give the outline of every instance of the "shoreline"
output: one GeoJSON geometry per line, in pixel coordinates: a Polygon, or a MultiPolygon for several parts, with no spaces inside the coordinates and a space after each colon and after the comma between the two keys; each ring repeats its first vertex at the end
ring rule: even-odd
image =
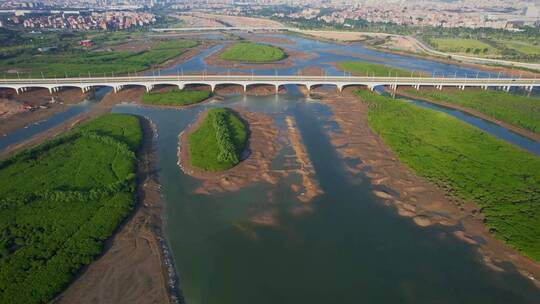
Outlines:
{"type": "Polygon", "coordinates": [[[176,283],[174,270],[162,232],[163,225],[161,215],[163,206],[158,178],[155,166],[157,159],[155,148],[155,141],[157,137],[157,131],[151,120],[140,116],[141,125],[143,132],[143,145],[139,152],[137,174],[139,179],[137,188],[138,200],[131,214],[117,229],[107,242],[101,256],[83,269],[80,274],[53,302],[58,304],[67,303],[96,303],[94,302],[133,303],[136,299],[137,303],[179,303],[179,295],[175,288],[176,283]]]}
{"type": "MultiPolygon", "coordinates": [[[[427,53],[415,53],[398,50],[387,48],[381,48],[370,45],[365,42],[365,40],[343,41],[332,39],[328,39],[298,32],[286,32],[290,35],[295,35],[307,39],[329,43],[333,43],[346,46],[349,46],[355,43],[361,43],[365,48],[376,51],[392,54],[412,57],[425,60],[454,65],[466,68],[471,68],[480,70],[486,72],[498,73],[501,72],[516,77],[524,76],[529,77],[536,77],[540,75],[540,72],[536,73],[531,71],[514,68],[507,66],[494,66],[472,63],[465,62],[457,60],[434,56],[427,53]]],[[[390,36],[393,34],[385,34],[390,36]]]]}
{"type": "Polygon", "coordinates": [[[100,102],[93,106],[91,110],[77,115],[53,127],[38,133],[25,140],[13,144],[0,151],[0,159],[4,159],[14,154],[23,149],[31,147],[42,143],[47,140],[55,138],[88,120],[94,118],[110,111],[113,106],[121,102],[125,99],[133,99],[135,96],[140,95],[139,91],[142,91],[142,88],[129,88],[118,92],[118,93],[109,92],[102,98],[100,102]]]}
{"type": "Polygon", "coordinates": [[[481,259],[485,266],[495,271],[505,271],[503,264],[508,261],[523,275],[540,288],[540,265],[534,261],[524,256],[492,235],[485,226],[483,222],[484,218],[479,208],[473,203],[464,201],[451,196],[449,192],[418,176],[397,158],[393,151],[371,129],[368,122],[368,106],[360,100],[349,91],[345,90],[342,96],[326,92],[320,102],[329,106],[332,111],[332,119],[339,125],[340,131],[328,131],[331,142],[342,159],[352,159],[359,160],[360,164],[346,167],[352,176],[364,172],[374,186],[373,195],[381,199],[386,206],[395,208],[398,215],[409,218],[417,225],[421,227],[428,227],[434,225],[441,225],[453,230],[450,234],[458,239],[468,243],[479,253],[481,259]]]}
{"type": "MultiPolygon", "coordinates": [[[[432,98],[423,96],[417,96],[413,94],[407,93],[399,89],[395,92],[398,97],[404,97],[423,101],[444,107],[446,108],[458,110],[464,112],[473,116],[490,122],[500,126],[509,130],[514,133],[532,140],[536,141],[540,141],[540,134],[534,132],[511,124],[497,119],[493,117],[473,109],[462,106],[436,100],[432,98]]],[[[386,91],[390,93],[394,93],[389,91],[385,88],[386,91]]]]}
{"type": "MultiPolygon", "coordinates": [[[[39,108],[34,111],[22,111],[0,119],[0,134],[8,134],[32,124],[48,119],[56,114],[66,111],[70,106],[78,104],[89,98],[90,93],[82,93],[80,89],[68,88],[60,92],[51,94],[45,89],[38,88],[30,91],[24,92],[19,95],[11,95],[8,99],[22,106],[25,103],[33,104],[35,106],[42,105],[48,108],[39,108]],[[58,99],[57,103],[49,103],[47,100],[53,99],[52,98],[58,99]]],[[[5,94],[10,95],[6,92],[10,89],[1,89],[5,94]]]]}

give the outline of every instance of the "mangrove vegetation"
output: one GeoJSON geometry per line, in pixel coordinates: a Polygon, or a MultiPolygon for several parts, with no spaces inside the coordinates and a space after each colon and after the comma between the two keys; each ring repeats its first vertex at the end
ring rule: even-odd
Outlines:
{"type": "Polygon", "coordinates": [[[420,107],[360,89],[356,94],[369,105],[368,121],[371,127],[397,155],[399,159],[418,174],[445,189],[451,194],[468,201],[476,202],[485,216],[486,225],[494,235],[536,261],[540,261],[540,158],[464,123],[449,115],[420,107]]]}
{"type": "Polygon", "coordinates": [[[221,53],[220,58],[224,60],[257,63],[275,62],[286,58],[286,54],[281,48],[269,45],[249,42],[241,42],[235,44],[221,53]]]}
{"type": "Polygon", "coordinates": [[[169,91],[163,92],[151,92],[145,93],[142,97],[143,104],[154,105],[181,106],[189,105],[198,103],[203,101],[207,99],[211,96],[211,92],[203,90],[198,90],[174,89],[169,91]]]}
{"type": "Polygon", "coordinates": [[[233,167],[239,163],[241,159],[241,154],[246,145],[248,136],[248,129],[246,125],[235,113],[228,109],[224,108],[212,109],[207,112],[207,115],[196,130],[188,138],[190,160],[193,166],[206,171],[222,171],[233,167]]]}
{"type": "Polygon", "coordinates": [[[90,264],[102,251],[103,244],[130,212],[136,201],[136,152],[141,145],[142,133],[139,118],[121,114],[108,114],[92,121],[62,136],[0,162],[0,180],[9,182],[0,182],[0,303],[47,303],[66,287],[82,266],[90,264]]]}

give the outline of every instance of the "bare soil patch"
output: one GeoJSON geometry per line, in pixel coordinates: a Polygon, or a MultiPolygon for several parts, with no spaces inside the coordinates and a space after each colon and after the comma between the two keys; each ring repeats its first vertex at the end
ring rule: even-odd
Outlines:
{"type": "Polygon", "coordinates": [[[371,179],[372,184],[385,186],[389,191],[375,190],[373,194],[381,199],[386,205],[394,207],[399,215],[411,218],[418,226],[425,227],[436,225],[450,226],[455,229],[454,236],[474,246],[482,256],[486,266],[496,270],[503,269],[499,266],[501,262],[511,262],[524,275],[540,287],[540,265],[525,257],[492,236],[483,224],[484,217],[476,205],[453,198],[444,190],[415,175],[410,169],[400,162],[394,154],[386,145],[381,138],[371,131],[367,118],[368,106],[358,100],[356,96],[352,94],[350,89],[345,89],[343,95],[327,92],[319,92],[324,96],[323,102],[331,107],[333,114],[333,119],[339,126],[339,131],[328,131],[332,143],[340,156],[344,159],[352,159],[360,161],[358,165],[348,167],[348,171],[353,175],[363,172],[371,179]],[[472,244],[471,240],[475,240],[479,244],[472,244]]]}
{"type": "Polygon", "coordinates": [[[80,89],[74,88],[69,88],[56,92],[51,95],[47,89],[35,88],[17,95],[15,91],[6,89],[0,89],[0,135],[9,133],[13,131],[24,127],[28,125],[48,118],[55,114],[66,110],[68,105],[75,104],[80,102],[90,95],[83,93],[80,89]]]}

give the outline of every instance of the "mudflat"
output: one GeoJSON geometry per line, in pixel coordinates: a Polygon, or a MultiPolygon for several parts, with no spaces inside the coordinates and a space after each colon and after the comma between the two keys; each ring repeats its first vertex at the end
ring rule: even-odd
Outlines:
{"type": "MultiPolygon", "coordinates": [[[[302,180],[302,185],[291,185],[291,190],[296,193],[299,200],[303,202],[308,202],[322,192],[315,178],[315,173],[297,130],[290,131],[290,126],[286,133],[277,128],[272,117],[263,113],[254,113],[239,109],[234,109],[243,120],[248,124],[250,135],[244,157],[240,163],[231,169],[220,172],[206,172],[193,167],[190,162],[188,144],[189,135],[194,132],[206,117],[206,112],[201,113],[197,119],[184,131],[179,136],[178,159],[178,166],[187,174],[201,180],[202,184],[195,191],[199,193],[209,195],[213,193],[235,191],[257,182],[266,182],[274,185],[278,183],[280,179],[291,174],[298,174],[302,180]],[[272,163],[280,151],[286,144],[290,144],[296,154],[289,158],[288,169],[272,169],[272,163]]],[[[287,118],[288,124],[294,127],[294,122],[293,118],[287,118]]]]}
{"type": "Polygon", "coordinates": [[[492,236],[483,224],[483,215],[475,204],[451,197],[447,191],[436,186],[416,175],[406,166],[400,162],[396,156],[387,146],[382,139],[371,130],[368,121],[368,106],[351,93],[352,88],[347,88],[341,95],[322,90],[318,92],[322,98],[322,102],[330,106],[333,113],[333,119],[339,126],[339,131],[328,131],[331,141],[339,155],[344,159],[360,160],[359,164],[347,168],[351,174],[365,173],[374,185],[383,185],[391,191],[374,191],[373,194],[383,200],[385,205],[395,208],[397,213],[402,216],[411,218],[413,222],[422,227],[426,227],[434,225],[442,225],[454,228],[453,236],[474,246],[480,254],[485,265],[497,271],[505,271],[499,265],[503,262],[511,262],[517,270],[540,287],[540,265],[521,255],[516,251],[492,236]]]}

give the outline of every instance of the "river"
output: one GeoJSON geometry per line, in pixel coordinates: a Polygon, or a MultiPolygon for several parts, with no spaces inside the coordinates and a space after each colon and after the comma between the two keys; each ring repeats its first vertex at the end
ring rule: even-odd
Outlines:
{"type": "MultiPolygon", "coordinates": [[[[138,114],[149,118],[155,123],[158,133],[157,142],[158,170],[165,207],[164,211],[165,231],[184,299],[188,304],[300,303],[538,303],[540,290],[508,263],[499,265],[507,271],[498,272],[486,267],[474,247],[451,236],[452,228],[435,226],[424,228],[417,226],[408,218],[398,216],[393,208],[386,207],[371,192],[377,189],[363,173],[352,176],[344,168],[344,161],[338,157],[326,134],[327,129],[337,128],[326,105],[305,98],[293,85],[286,94],[261,97],[236,95],[227,97],[221,102],[206,104],[186,109],[163,109],[125,104],[114,106],[113,112],[138,114]],[[285,128],[284,118],[288,115],[294,117],[316,172],[316,177],[324,193],[308,204],[299,202],[289,188],[297,177],[284,178],[276,185],[256,184],[236,192],[207,195],[193,193],[200,182],[184,174],[177,165],[178,136],[206,107],[242,107],[250,111],[268,113],[280,128],[285,128]],[[271,225],[255,224],[252,219],[262,214],[270,214],[274,220],[271,225]]],[[[293,74],[306,67],[323,67],[328,74],[340,74],[328,63],[336,61],[362,59],[425,72],[449,75],[459,74],[476,75],[478,71],[451,65],[370,50],[358,44],[344,46],[291,36],[273,35],[293,40],[296,44],[283,46],[316,53],[318,57],[296,62],[294,68],[279,69],[278,74],[293,74]]],[[[177,67],[161,71],[161,75],[193,71],[226,72],[226,69],[207,67],[203,59],[223,46],[217,45],[177,67]]],[[[286,156],[294,152],[287,145],[273,165],[276,170],[287,167],[286,156]]],[[[277,72],[273,70],[254,70],[259,74],[277,72]]]]}

